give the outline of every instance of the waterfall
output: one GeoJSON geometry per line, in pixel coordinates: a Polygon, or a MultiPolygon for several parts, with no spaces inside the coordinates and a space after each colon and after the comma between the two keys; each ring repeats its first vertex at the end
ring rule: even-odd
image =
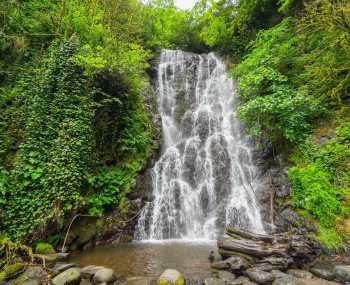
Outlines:
{"type": "Polygon", "coordinates": [[[140,216],[136,229],[135,238],[139,240],[188,239],[214,239],[222,232],[226,225],[232,225],[258,232],[265,232],[256,196],[262,182],[258,177],[258,170],[253,161],[251,151],[252,147],[248,136],[244,134],[242,127],[234,115],[237,102],[233,80],[227,77],[225,64],[213,54],[201,55],[176,50],[162,50],[158,70],[157,89],[158,109],[162,119],[163,141],[162,154],[152,170],[153,196],[154,200],[147,205],[140,216]]]}

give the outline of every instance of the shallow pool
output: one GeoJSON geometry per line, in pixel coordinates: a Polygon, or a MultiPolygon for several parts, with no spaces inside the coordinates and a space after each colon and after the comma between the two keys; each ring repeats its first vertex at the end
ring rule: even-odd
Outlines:
{"type": "Polygon", "coordinates": [[[72,258],[71,261],[77,263],[81,266],[92,265],[99,265],[108,267],[114,269],[119,276],[124,278],[140,276],[153,277],[157,277],[167,268],[175,269],[181,272],[186,278],[195,279],[201,279],[211,276],[210,265],[208,258],[210,251],[214,251],[217,256],[216,245],[214,242],[193,242],[171,241],[165,242],[144,242],[101,246],[84,252],[80,255],[72,258]]]}

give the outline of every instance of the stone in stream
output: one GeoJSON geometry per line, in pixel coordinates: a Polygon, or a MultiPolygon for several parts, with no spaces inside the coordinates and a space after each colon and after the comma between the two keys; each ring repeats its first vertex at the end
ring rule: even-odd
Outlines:
{"type": "Polygon", "coordinates": [[[115,273],[114,270],[107,268],[102,268],[95,273],[93,277],[93,282],[94,284],[109,283],[115,282],[117,278],[115,273]]]}
{"type": "Polygon", "coordinates": [[[185,285],[185,280],[182,274],[176,270],[172,269],[166,269],[161,275],[158,280],[158,285],[185,285]]]}
{"type": "Polygon", "coordinates": [[[78,265],[71,263],[56,263],[51,270],[54,276],[55,276],[62,272],[67,270],[68,269],[76,267],[78,267],[78,265]]]}
{"type": "Polygon", "coordinates": [[[230,283],[236,279],[236,276],[234,274],[227,271],[219,271],[218,274],[218,278],[222,280],[227,283],[230,283]]]}
{"type": "Polygon", "coordinates": [[[255,268],[251,268],[247,270],[246,269],[246,274],[249,278],[250,280],[259,284],[271,284],[271,283],[274,279],[274,275],[268,272],[263,271],[255,268]]]}
{"type": "Polygon", "coordinates": [[[204,281],[204,285],[224,285],[226,284],[224,280],[217,278],[206,278],[204,281]]]}
{"type": "Polygon", "coordinates": [[[350,282],[350,266],[342,265],[336,265],[333,271],[336,278],[338,280],[341,282],[347,283],[345,282],[350,282]]]}
{"type": "Polygon", "coordinates": [[[245,258],[237,255],[238,256],[232,256],[222,261],[219,261],[212,264],[211,267],[215,269],[223,270],[228,269],[226,270],[238,271],[247,269],[249,266],[249,264],[245,258]]]}
{"type": "Polygon", "coordinates": [[[128,285],[151,285],[155,283],[153,278],[147,277],[130,277],[132,278],[127,278],[126,283],[128,285]]]}
{"type": "Polygon", "coordinates": [[[280,278],[279,278],[274,281],[273,284],[274,285],[307,285],[303,281],[292,276],[288,276],[280,278]]]}
{"type": "Polygon", "coordinates": [[[255,285],[258,283],[252,282],[250,281],[249,278],[242,276],[238,278],[234,281],[229,284],[232,285],[255,285]]]}
{"type": "Polygon", "coordinates": [[[274,278],[277,279],[285,277],[289,277],[287,276],[289,275],[279,270],[273,270],[272,269],[271,274],[273,274],[274,278]]]}
{"type": "Polygon", "coordinates": [[[287,271],[288,274],[297,278],[304,279],[311,279],[313,278],[313,274],[309,272],[304,270],[295,269],[291,269],[287,271]]]}
{"type": "Polygon", "coordinates": [[[87,266],[81,269],[81,273],[83,278],[90,279],[93,275],[94,277],[95,273],[101,269],[105,268],[102,266],[88,265],[90,266],[87,266]]]}
{"type": "Polygon", "coordinates": [[[329,280],[331,281],[335,279],[335,276],[333,270],[334,266],[332,264],[328,263],[316,263],[310,270],[310,272],[314,274],[314,275],[323,279],[329,280]]]}
{"type": "Polygon", "coordinates": [[[52,285],[77,285],[80,283],[81,279],[81,273],[80,269],[76,268],[71,268],[61,273],[52,279],[52,285]]]}

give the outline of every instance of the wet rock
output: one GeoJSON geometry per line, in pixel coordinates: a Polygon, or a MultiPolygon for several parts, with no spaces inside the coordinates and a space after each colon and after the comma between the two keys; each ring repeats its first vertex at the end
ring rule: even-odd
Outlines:
{"type": "Polygon", "coordinates": [[[40,285],[42,284],[40,280],[38,279],[32,279],[31,280],[23,281],[25,282],[19,284],[23,285],[40,285]]]}
{"type": "Polygon", "coordinates": [[[93,276],[94,276],[96,272],[104,268],[105,267],[101,266],[89,265],[91,266],[87,266],[81,269],[81,273],[83,278],[89,279],[93,276]]]}
{"type": "MultiPolygon", "coordinates": [[[[161,285],[183,285],[185,284],[185,280],[182,274],[176,270],[170,269],[166,269],[161,275],[158,280],[158,284],[161,285]]],[[[212,285],[214,285],[213,283],[212,285]]]]}
{"type": "Polygon", "coordinates": [[[274,281],[273,284],[274,285],[306,285],[306,283],[305,283],[299,279],[296,278],[292,276],[287,276],[285,277],[279,278],[274,281]]]}
{"type": "Polygon", "coordinates": [[[224,280],[217,278],[206,278],[204,281],[204,285],[224,285],[226,284],[224,280]]]}
{"type": "Polygon", "coordinates": [[[271,273],[274,277],[276,279],[287,277],[289,276],[285,273],[279,270],[272,270],[271,273]]]}
{"type": "Polygon", "coordinates": [[[77,285],[80,283],[81,279],[81,273],[80,269],[76,268],[71,268],[61,273],[52,279],[52,285],[77,285]]]}
{"type": "Polygon", "coordinates": [[[297,278],[306,279],[311,279],[313,278],[313,274],[309,272],[304,270],[295,269],[291,269],[287,271],[288,274],[297,278]]]}
{"type": "Polygon", "coordinates": [[[93,283],[95,284],[108,283],[106,284],[116,281],[117,278],[115,273],[114,270],[107,268],[102,268],[95,273],[93,277],[93,283]]]}
{"type": "Polygon", "coordinates": [[[218,274],[218,278],[228,283],[230,283],[236,279],[236,276],[234,274],[227,271],[219,271],[218,274]]]}
{"type": "Polygon", "coordinates": [[[227,270],[237,271],[244,270],[248,268],[249,267],[249,263],[248,262],[244,257],[240,256],[232,256],[222,261],[216,262],[212,264],[212,268],[222,270],[229,269],[227,270]]]}
{"type": "Polygon", "coordinates": [[[58,274],[71,268],[78,267],[76,264],[70,263],[56,263],[52,269],[51,270],[54,275],[58,275],[58,274]]]}
{"type": "Polygon", "coordinates": [[[260,269],[264,271],[278,270],[285,270],[293,263],[293,259],[288,257],[281,257],[275,256],[271,256],[269,257],[263,258],[262,260],[258,262],[260,269]],[[263,269],[265,266],[265,270],[263,269]],[[267,269],[270,268],[272,269],[267,269]]]}
{"type": "Polygon", "coordinates": [[[38,266],[29,266],[24,273],[20,275],[17,279],[14,280],[14,284],[23,284],[30,281],[34,280],[34,283],[36,279],[37,280],[40,282],[45,279],[47,279],[48,274],[47,273],[42,267],[38,266]]]}
{"type": "Polygon", "coordinates": [[[68,253],[64,252],[59,252],[61,253],[57,253],[57,261],[63,261],[67,260],[70,254],[71,253],[66,252],[68,253]]]}
{"type": "Polygon", "coordinates": [[[330,280],[330,281],[335,279],[335,276],[333,270],[333,265],[329,263],[316,263],[310,270],[310,272],[314,274],[314,275],[323,279],[330,280]]]}
{"type": "Polygon", "coordinates": [[[336,278],[338,280],[341,282],[350,282],[350,266],[342,265],[336,265],[333,271],[336,278]]]}
{"type": "Polygon", "coordinates": [[[92,285],[92,284],[89,279],[82,279],[79,285],[92,285]]]}
{"type": "Polygon", "coordinates": [[[274,278],[273,274],[255,268],[251,268],[246,271],[246,275],[248,276],[250,280],[259,284],[270,284],[274,279],[274,278]]]}
{"type": "Polygon", "coordinates": [[[128,285],[151,285],[157,282],[154,282],[155,280],[149,277],[133,277],[131,278],[127,278],[126,283],[128,285]]]}
{"type": "Polygon", "coordinates": [[[241,276],[231,283],[229,284],[232,285],[255,285],[258,283],[252,282],[247,278],[248,277],[241,276]]]}

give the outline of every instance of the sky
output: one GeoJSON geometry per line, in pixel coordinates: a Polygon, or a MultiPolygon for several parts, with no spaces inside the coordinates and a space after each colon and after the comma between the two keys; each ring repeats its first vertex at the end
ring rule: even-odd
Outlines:
{"type": "Polygon", "coordinates": [[[193,7],[197,0],[175,0],[175,2],[176,6],[182,9],[189,9],[193,7]]]}

